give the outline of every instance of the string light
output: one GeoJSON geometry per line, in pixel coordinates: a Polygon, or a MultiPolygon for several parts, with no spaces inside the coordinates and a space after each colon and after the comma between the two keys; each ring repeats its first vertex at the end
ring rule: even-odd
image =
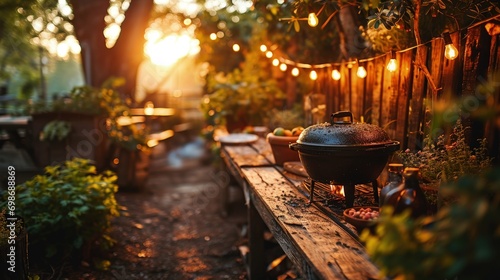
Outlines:
{"type": "MultiPolygon", "coordinates": [[[[358,68],[356,73],[359,78],[363,78],[367,77],[367,71],[363,66],[359,66],[359,63],[371,61],[387,56],[389,54],[385,53],[377,56],[367,58],[338,62],[316,64],[312,64],[297,62],[283,57],[277,58],[278,62],[273,61],[273,65],[282,67],[281,64],[292,66],[291,74],[296,77],[299,76],[301,69],[312,69],[337,68],[337,69],[332,70],[331,75],[332,79],[336,80],[340,80],[342,76],[338,69],[338,67],[346,67],[352,69],[354,64],[358,64],[358,68]]],[[[448,59],[452,60],[457,58],[459,54],[458,50],[454,45],[449,32],[444,32],[441,37],[433,38],[426,42],[406,48],[406,49],[397,50],[400,54],[429,44],[440,38],[445,40],[445,49],[444,56],[448,59]]],[[[396,51],[394,48],[390,53],[391,56],[387,65],[386,68],[389,72],[395,72],[399,66],[396,57],[396,51]]],[[[265,52],[266,57],[272,58],[274,54],[269,49],[266,45],[261,45],[260,47],[262,52],[265,52]]],[[[318,77],[317,71],[313,70],[309,74],[310,79],[315,81],[318,77]]],[[[311,13],[307,17],[308,23],[310,18],[313,24],[317,18],[317,14],[311,13]]],[[[500,17],[499,15],[493,17],[480,22],[472,26],[473,27],[496,18],[500,17]]],[[[291,18],[283,18],[282,20],[291,20],[291,18]]],[[[456,30],[458,32],[466,29],[456,30]]],[[[467,29],[471,29],[470,25],[467,29]]],[[[306,20],[305,19],[298,19],[300,20],[306,20]]],[[[321,9],[318,13],[321,13],[321,9]]]]}
{"type": "Polygon", "coordinates": [[[309,76],[311,80],[317,80],[318,76],[317,72],[315,70],[311,70],[310,74],[309,76]]]}
{"type": "Polygon", "coordinates": [[[272,65],[274,66],[278,66],[280,63],[279,59],[275,58],[274,60],[273,58],[272,65]]]}
{"type": "Polygon", "coordinates": [[[337,81],[340,80],[341,76],[341,73],[336,69],[335,68],[332,72],[332,75],[331,75],[334,81],[335,80],[337,81]]]}
{"type": "Polygon", "coordinates": [[[314,13],[309,13],[308,18],[308,24],[312,27],[314,27],[318,25],[319,21],[317,15],[314,13]]]}
{"type": "Polygon", "coordinates": [[[283,70],[283,72],[287,70],[287,65],[284,63],[282,63],[279,67],[282,72],[283,70]]]}
{"type": "Polygon", "coordinates": [[[394,50],[391,50],[391,57],[386,67],[386,69],[390,72],[395,72],[397,68],[396,54],[394,50]]]}
{"type": "Polygon", "coordinates": [[[367,72],[366,70],[363,66],[359,66],[357,70],[357,76],[360,78],[365,78],[367,76],[367,72]]]}
{"type": "Polygon", "coordinates": [[[445,32],[444,34],[443,32],[443,38],[445,42],[445,52],[444,54],[447,59],[452,60],[456,59],[458,56],[458,49],[454,46],[449,32],[445,32]]]}

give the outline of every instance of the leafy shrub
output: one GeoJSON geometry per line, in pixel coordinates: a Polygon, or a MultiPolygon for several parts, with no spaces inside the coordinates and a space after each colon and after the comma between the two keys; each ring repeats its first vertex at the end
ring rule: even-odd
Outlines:
{"type": "MultiPolygon", "coordinates": [[[[6,209],[2,209],[0,212],[0,247],[6,246],[8,245],[8,241],[11,231],[11,229],[7,226],[12,222],[7,220],[7,213],[6,209]]],[[[18,219],[15,222],[15,230],[16,236],[19,236],[23,228],[23,224],[22,220],[18,219]]]]}
{"type": "Polygon", "coordinates": [[[40,134],[40,138],[43,142],[44,140],[53,141],[61,141],[65,139],[71,131],[71,123],[66,121],[55,120],[46,124],[43,129],[41,136],[40,134]]]}
{"type": "Polygon", "coordinates": [[[393,216],[391,211],[387,208],[383,208],[374,232],[366,231],[362,232],[361,238],[366,244],[366,250],[375,263],[379,265],[383,274],[398,279],[493,279],[497,272],[500,261],[500,220],[497,215],[500,211],[500,168],[496,167],[475,175],[467,175],[441,186],[441,192],[444,197],[455,197],[455,202],[440,208],[437,215],[418,219],[411,219],[408,212],[393,216]]]}
{"type": "Polygon", "coordinates": [[[44,175],[38,175],[16,188],[16,204],[17,214],[23,218],[28,230],[31,244],[42,245],[45,250],[44,254],[48,257],[56,255],[63,257],[72,253],[93,242],[97,242],[104,246],[111,245],[112,239],[106,234],[110,227],[111,218],[118,215],[118,205],[114,196],[118,189],[115,174],[109,170],[97,175],[95,166],[85,159],[76,158],[54,166],[46,166],[44,175]]]}
{"type": "Polygon", "coordinates": [[[479,147],[474,149],[470,148],[465,139],[465,134],[467,127],[464,127],[459,118],[454,127],[452,132],[448,138],[441,134],[435,141],[431,136],[427,135],[424,141],[424,148],[420,151],[413,153],[408,150],[396,154],[402,159],[404,165],[408,167],[419,167],[421,175],[424,181],[440,183],[455,180],[461,176],[467,174],[478,174],[491,166],[492,159],[488,156],[486,139],[479,140],[479,147]]]}

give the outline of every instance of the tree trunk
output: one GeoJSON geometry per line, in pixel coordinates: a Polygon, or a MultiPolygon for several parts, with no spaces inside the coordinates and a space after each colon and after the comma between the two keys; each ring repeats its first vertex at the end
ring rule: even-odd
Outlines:
{"type": "Polygon", "coordinates": [[[359,25],[356,14],[355,7],[351,5],[345,5],[340,8],[338,16],[335,17],[340,39],[340,49],[343,56],[347,59],[358,56],[367,46],[365,40],[363,39],[359,30],[359,25]]]}
{"type": "Polygon", "coordinates": [[[73,8],[74,18],[72,22],[75,29],[75,35],[79,41],[82,49],[81,55],[84,74],[86,84],[95,87],[101,87],[105,81],[112,77],[120,77],[125,79],[126,83],[121,90],[125,97],[130,97],[134,100],[134,95],[138,68],[143,59],[144,42],[144,32],[148,25],[152,9],[154,4],[154,0],[131,1],[130,7],[125,14],[125,19],[121,26],[121,33],[114,46],[109,49],[106,46],[105,38],[103,32],[106,25],[104,20],[109,6],[109,2],[100,0],[70,0],[71,4],[73,8]]]}

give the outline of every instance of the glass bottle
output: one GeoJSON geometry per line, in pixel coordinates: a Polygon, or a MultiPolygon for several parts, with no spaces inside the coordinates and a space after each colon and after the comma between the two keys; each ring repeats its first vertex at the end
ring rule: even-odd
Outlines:
{"type": "Polygon", "coordinates": [[[423,191],[420,187],[418,179],[419,169],[417,168],[406,168],[403,173],[404,183],[403,182],[404,188],[400,192],[395,194],[388,198],[390,204],[394,205],[394,214],[400,213],[408,209],[412,210],[411,211],[411,216],[415,218],[426,215],[428,212],[428,205],[426,197],[423,191]]]}
{"type": "Polygon", "coordinates": [[[402,175],[403,169],[403,164],[397,163],[390,163],[388,166],[388,178],[386,184],[382,188],[380,192],[379,202],[379,206],[382,207],[386,202],[387,197],[392,195],[396,192],[402,191],[403,187],[403,179],[402,175]]]}

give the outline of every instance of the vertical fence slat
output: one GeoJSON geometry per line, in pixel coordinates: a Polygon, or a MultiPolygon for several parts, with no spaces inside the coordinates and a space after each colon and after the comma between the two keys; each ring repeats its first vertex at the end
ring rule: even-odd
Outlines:
{"type": "Polygon", "coordinates": [[[402,146],[406,146],[407,142],[406,132],[407,128],[407,118],[408,114],[409,98],[411,86],[411,76],[412,52],[405,52],[400,55],[400,73],[398,94],[397,101],[396,134],[394,139],[400,141],[402,146]]]}
{"type": "MultiPolygon", "coordinates": [[[[500,35],[491,36],[492,38],[490,49],[491,56],[490,57],[488,73],[492,76],[490,78],[498,82],[500,79],[500,61],[500,35]]],[[[496,158],[500,158],[500,133],[495,129],[496,127],[495,120],[487,120],[485,128],[485,133],[488,143],[488,148],[490,152],[490,156],[496,158]]],[[[491,102],[493,106],[500,107],[500,90],[497,86],[497,94],[493,95],[491,102]]]]}
{"type": "MultiPolygon", "coordinates": [[[[422,138],[422,134],[424,122],[424,110],[425,76],[421,69],[417,66],[413,64],[413,76],[412,89],[410,99],[408,114],[408,131],[407,129],[408,141],[407,148],[413,151],[422,148],[421,142],[422,138]]],[[[421,55],[421,57],[427,57],[427,48],[419,47],[416,51],[416,56],[421,55]]]]}
{"type": "Polygon", "coordinates": [[[359,78],[356,73],[358,68],[354,67],[351,70],[351,87],[350,110],[353,115],[353,118],[357,121],[358,121],[361,114],[359,109],[360,107],[360,96],[362,99],[363,93],[362,94],[363,86],[363,79],[359,78]]]}
{"type": "MultiPolygon", "coordinates": [[[[452,96],[456,96],[460,89],[459,84],[461,80],[457,74],[458,67],[456,66],[460,65],[460,61],[464,59],[464,58],[460,56],[454,60],[443,59],[442,72],[442,91],[444,95],[448,97],[452,96]]],[[[456,32],[450,35],[455,46],[460,50],[460,33],[456,32]]],[[[435,48],[440,50],[444,50],[444,40],[436,40],[435,44],[433,47],[433,52],[435,48]]],[[[444,57],[444,51],[443,54],[444,57]]]]}
{"type": "Polygon", "coordinates": [[[369,61],[366,63],[366,67],[368,74],[366,78],[365,90],[363,94],[363,115],[366,123],[373,123],[372,120],[373,101],[373,94],[372,94],[374,86],[375,80],[377,77],[376,69],[379,67],[376,61],[369,61]]]}
{"type": "Polygon", "coordinates": [[[391,139],[396,139],[396,122],[397,116],[396,112],[397,108],[398,84],[400,70],[394,73],[389,72],[384,66],[383,68],[384,74],[383,85],[383,89],[382,108],[381,112],[382,120],[380,125],[385,129],[391,139]]]}
{"type": "Polygon", "coordinates": [[[464,53],[465,60],[464,61],[463,71],[462,88],[462,95],[469,95],[474,94],[476,87],[477,75],[477,71],[479,62],[480,52],[479,44],[480,38],[480,33],[481,33],[479,28],[473,28],[468,30],[466,43],[464,53]]]}
{"type": "Polygon", "coordinates": [[[378,60],[376,66],[374,70],[374,79],[372,88],[372,92],[367,94],[372,94],[372,98],[373,102],[371,106],[371,116],[372,124],[380,126],[381,122],[382,99],[383,97],[383,78],[384,68],[382,64],[384,60],[378,60]]]}
{"type": "Polygon", "coordinates": [[[341,74],[340,85],[340,110],[349,110],[349,105],[350,107],[349,101],[350,91],[350,69],[346,66],[348,65],[342,64],[340,70],[341,74]]]}

